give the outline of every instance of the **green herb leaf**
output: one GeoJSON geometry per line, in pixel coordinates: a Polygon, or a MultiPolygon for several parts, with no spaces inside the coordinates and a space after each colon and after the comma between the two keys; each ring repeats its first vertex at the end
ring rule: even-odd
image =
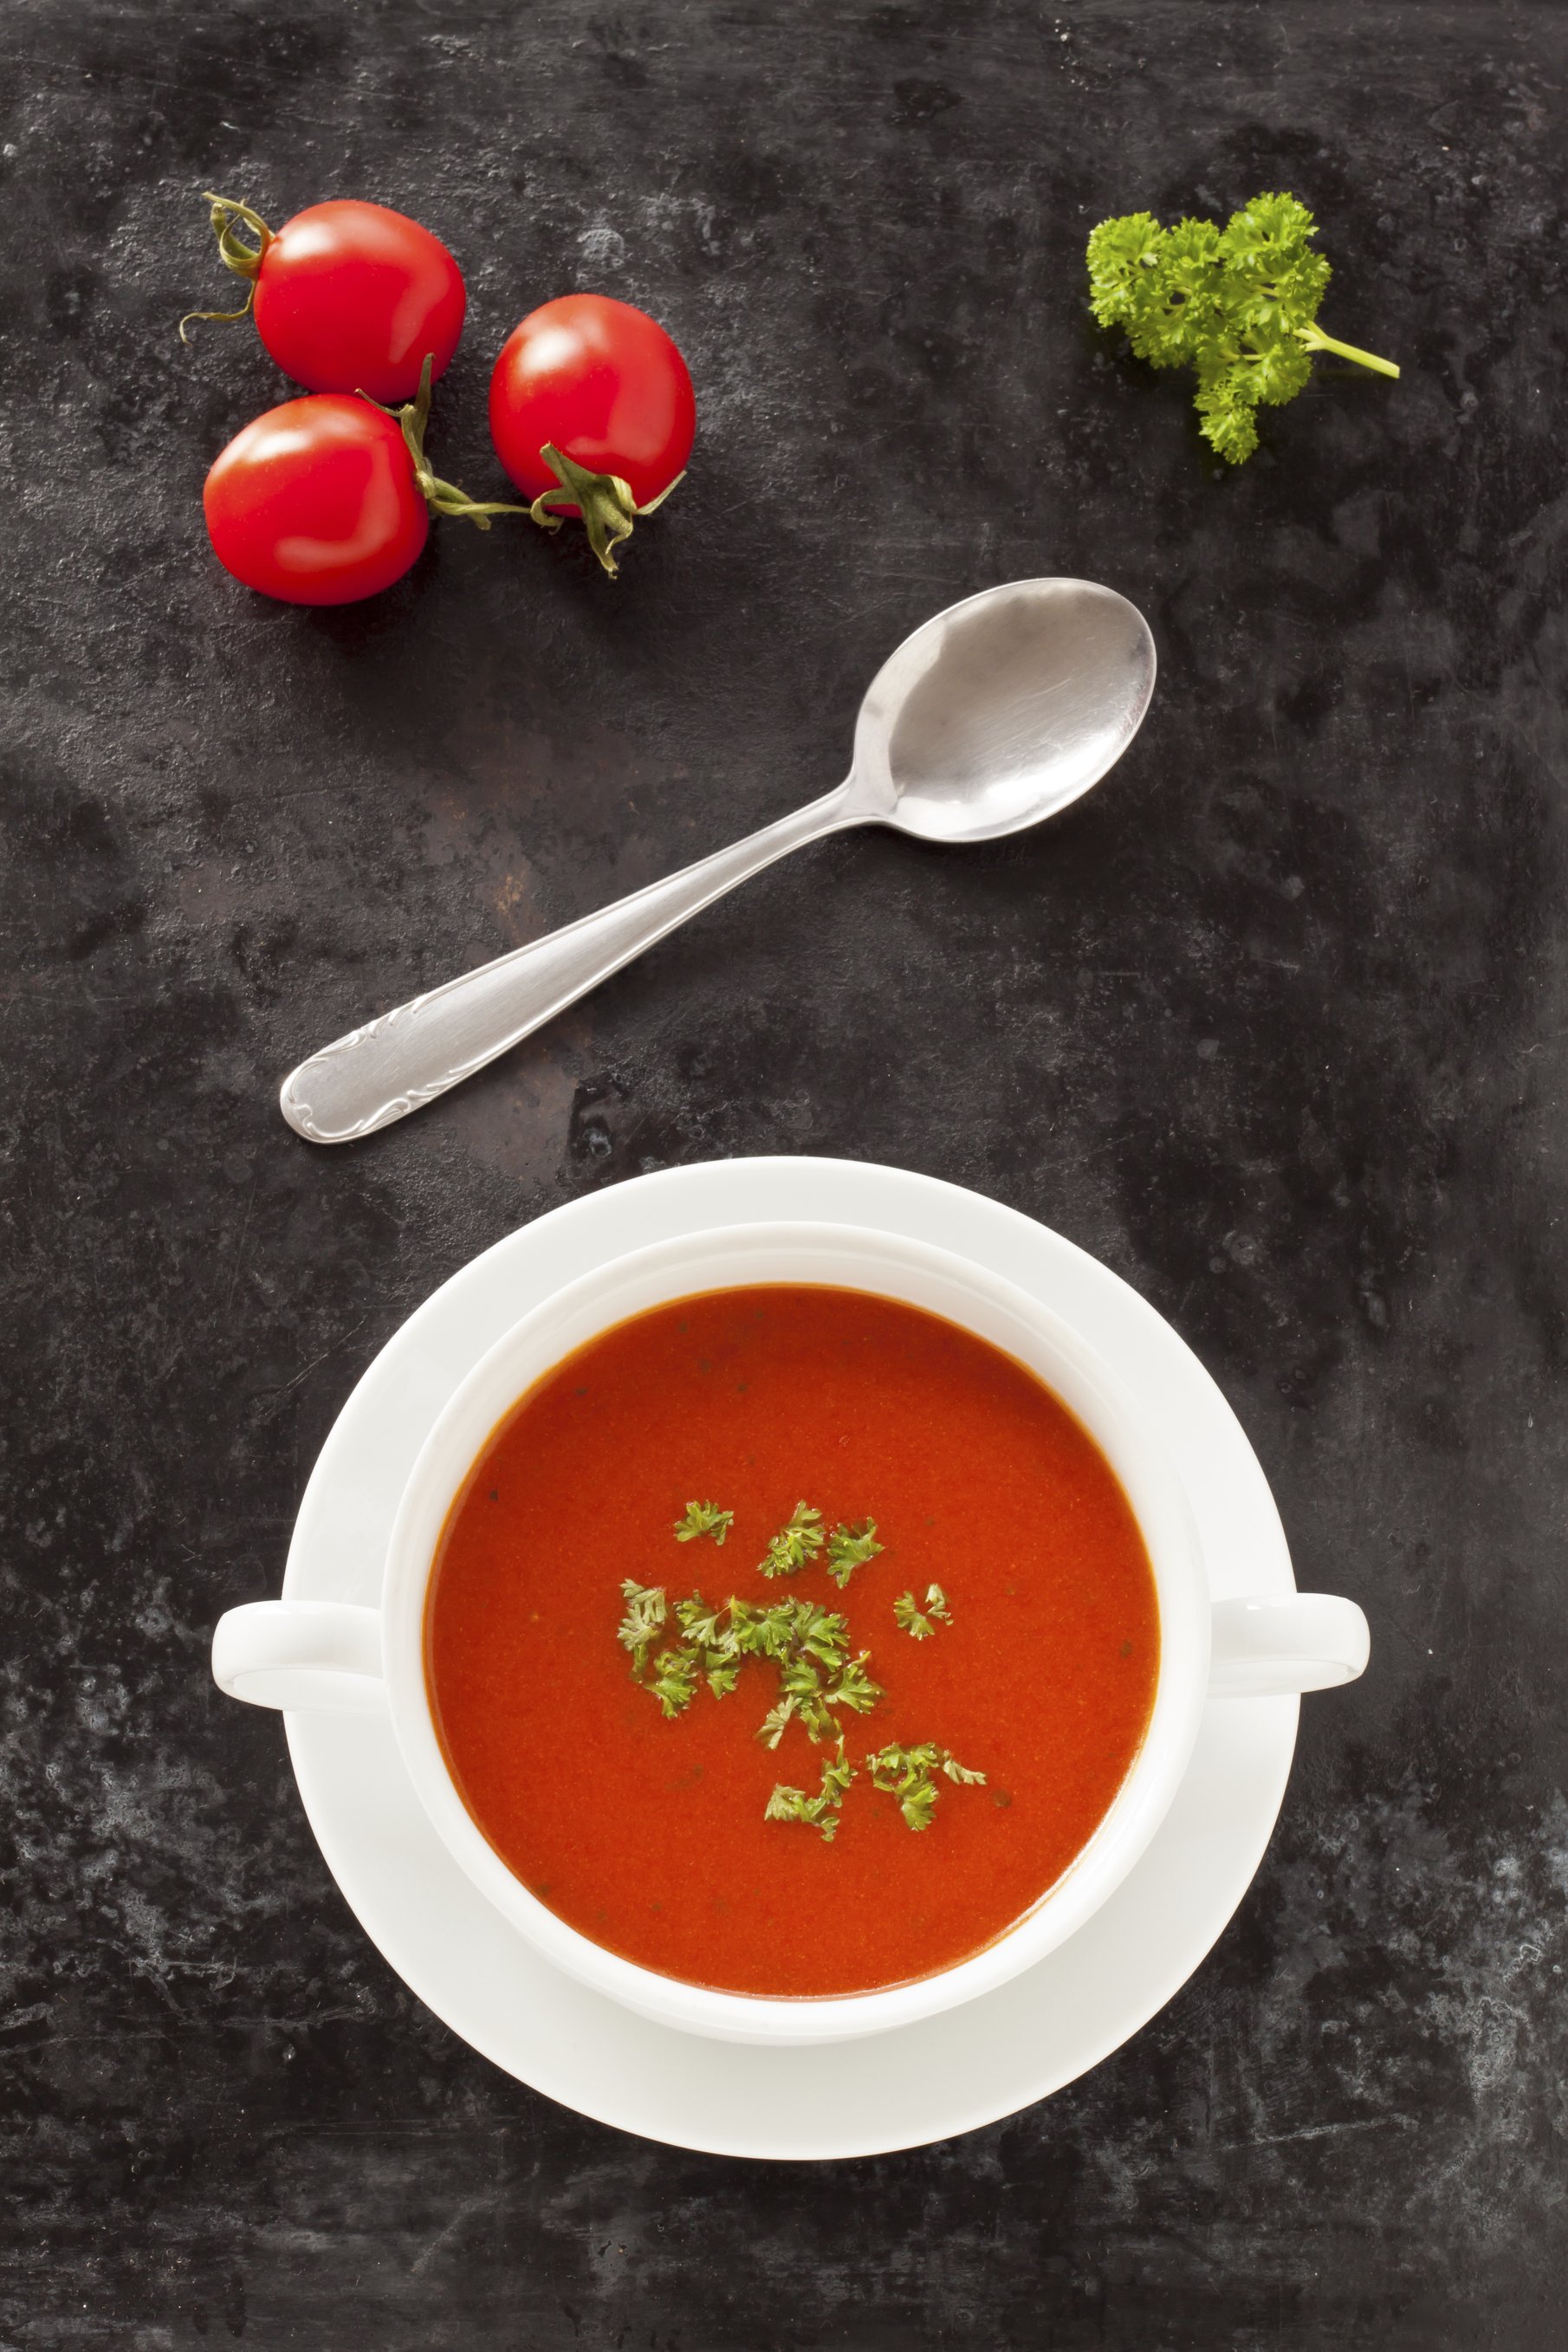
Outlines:
{"type": "Polygon", "coordinates": [[[710,1608],[700,1592],[694,1592],[689,1598],[675,1604],[675,1615],[683,1631],[691,1641],[705,1647],[718,1649],[726,1646],[726,1633],[721,1623],[726,1612],[722,1606],[716,1609],[710,1608]]]}
{"type": "Polygon", "coordinates": [[[769,1580],[794,1574],[821,1550],[825,1539],[821,1523],[822,1514],[803,1501],[798,1503],[789,1522],[774,1535],[758,1569],[769,1580]]]}
{"type": "Polygon", "coordinates": [[[942,1588],[933,1583],[927,1587],[924,1613],[916,1604],[912,1591],[907,1591],[897,1598],[893,1605],[895,1618],[899,1627],[918,1641],[928,1639],[935,1633],[935,1622],[951,1622],[951,1612],[942,1588]]]}
{"type": "Polygon", "coordinates": [[[843,1706],[857,1713],[868,1713],[885,1694],[883,1687],[864,1671],[870,1653],[862,1651],[857,1657],[846,1660],[824,1696],[826,1706],[843,1706]]]}
{"type": "Polygon", "coordinates": [[[794,1612],[789,1638],[795,1650],[815,1658],[829,1668],[837,1667],[847,1654],[847,1629],[843,1616],[810,1601],[782,1604],[784,1610],[794,1612]]]}
{"type": "Polygon", "coordinates": [[[1102,326],[1123,328],[1135,354],[1155,367],[1193,366],[1198,376],[1196,404],[1205,436],[1226,462],[1240,463],[1257,447],[1256,410],[1260,404],[1280,405],[1299,394],[1309,378],[1313,352],[1329,352],[1394,378],[1397,365],[1323,334],[1314,319],[1331,273],[1327,260],[1310,248],[1316,228],[1310,211],[1289,194],[1267,192],[1234,213],[1223,232],[1212,223],[1189,218],[1166,230],[1146,213],[1104,221],[1092,231],[1088,248],[1091,310],[1102,326]]]}
{"type": "Polygon", "coordinates": [[[641,1681],[649,1655],[668,1616],[664,1588],[644,1588],[629,1578],[620,1587],[627,1605],[626,1614],[618,1630],[617,1639],[631,1654],[633,1677],[641,1681]]]}
{"type": "Polygon", "coordinates": [[[854,1528],[841,1522],[828,1537],[827,1571],[841,1590],[846,1587],[856,1567],[868,1561],[885,1549],[876,1539],[876,1522],[868,1518],[854,1528]]]}
{"type": "Polygon", "coordinates": [[[867,1766],[875,1789],[896,1797],[908,1827],[921,1832],[930,1828],[939,1792],[933,1774],[940,1769],[951,1781],[963,1785],[984,1784],[985,1775],[960,1765],[948,1750],[928,1741],[912,1746],[889,1745],[867,1756],[867,1766]]]}
{"type": "Polygon", "coordinates": [[[856,1776],[854,1768],[846,1760],[844,1739],[839,1738],[836,1756],[823,1766],[818,1794],[810,1797],[802,1790],[782,1784],[775,1785],[764,1807],[764,1819],[796,1822],[818,1828],[825,1842],[831,1843],[837,1834],[844,1796],[856,1776]]]}
{"type": "Polygon", "coordinates": [[[797,1704],[814,1697],[821,1691],[821,1681],[817,1667],[809,1658],[796,1655],[783,1664],[780,1676],[781,1696],[795,1699],[797,1704]]]}
{"type": "MultiPolygon", "coordinates": [[[[785,1711],[784,1720],[795,1714],[815,1745],[833,1726],[823,1699],[820,1674],[815,1663],[803,1656],[795,1656],[782,1664],[780,1677],[780,1705],[785,1711]]],[[[769,1740],[769,1746],[777,1746],[777,1734],[769,1740]]],[[[779,1714],[776,1707],[770,1722],[779,1714]]]]}
{"type": "Polygon", "coordinates": [[[785,1728],[795,1714],[797,1702],[794,1696],[782,1698],[771,1711],[756,1733],[755,1737],[772,1750],[776,1750],[785,1728]]]}
{"type": "Polygon", "coordinates": [[[729,1654],[738,1656],[752,1654],[759,1612],[750,1604],[731,1595],[725,1609],[726,1622],[721,1643],[729,1654]]]}
{"type": "Polygon", "coordinates": [[[683,1543],[689,1542],[706,1534],[711,1534],[716,1545],[722,1546],[734,1517],[733,1511],[721,1508],[710,1502],[689,1501],[684,1518],[674,1523],[674,1533],[677,1540],[683,1543]]]}
{"type": "Polygon", "coordinates": [[[664,1650],[656,1659],[654,1678],[648,1686],[658,1700],[666,1717],[672,1717],[683,1712],[695,1696],[702,1665],[700,1655],[695,1649],[683,1645],[679,1648],[664,1650]]]}

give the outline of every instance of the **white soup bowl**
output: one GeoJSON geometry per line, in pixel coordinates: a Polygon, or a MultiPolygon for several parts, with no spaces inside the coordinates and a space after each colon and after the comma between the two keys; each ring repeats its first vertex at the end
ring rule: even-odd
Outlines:
{"type": "Polygon", "coordinates": [[[1160,1826],[1184,1774],[1208,1697],[1282,1695],[1350,1681],[1363,1670],[1369,1650],[1365,1619],[1353,1602],[1322,1594],[1213,1604],[1184,1492],[1163,1444],[1095,1349],[1069,1323],[1003,1279],[944,1251],[904,1236],[826,1223],[785,1223],[726,1228],[658,1244],[606,1263],[541,1303],[498,1342],[457,1388],[413,1464],[394,1523],[379,1610],[339,1602],[259,1601],[227,1612],[214,1633],[213,1673],[231,1696],[267,1706],[389,1712],[405,1768],[436,1829],[455,1859],[521,1937],[568,1974],[647,2017],[700,2035],[769,2044],[826,2042],[900,2027],[984,1993],[1033,1965],[1074,1933],[1125,1878],[1160,1826]],[[451,1507],[496,1428],[565,1357],[633,1316],[696,1294],[764,1285],[819,1285],[897,1299],[952,1321],[1016,1360],[1047,1386],[1095,1440],[1121,1483],[1141,1529],[1156,1588],[1161,1652],[1152,1710],[1142,1745],[1108,1811],[1067,1872],[999,1938],[964,1960],[910,1981],[846,1997],[760,1998],[715,1990],[646,1969],[584,1937],[532,1895],[483,1835],[452,1780],[433,1720],[426,1675],[425,1618],[431,1572],[451,1507]]]}

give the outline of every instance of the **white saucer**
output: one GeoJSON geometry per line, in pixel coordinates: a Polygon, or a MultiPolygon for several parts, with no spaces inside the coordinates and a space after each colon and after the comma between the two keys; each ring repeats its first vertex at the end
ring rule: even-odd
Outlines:
{"type": "MultiPolygon", "coordinates": [[[[1276,1822],[1294,1750],[1297,1699],[1211,1700],[1189,1775],[1154,1843],[1114,1897],[1066,1945],[1009,1985],[938,2017],[858,2042],[786,2051],[704,2043],[639,2019],[558,1973],[514,1934],[441,1845],[405,1774],[392,1730],[372,1717],[287,1716],[289,1744],[305,1809],[331,1873],[365,1930],[406,1984],[459,2036],[520,2081],[590,2117],[670,2145],[747,2158],[820,2160],[882,2153],[940,2140],[1000,2119],[1058,2090],[1114,2051],[1170,2000],[1211,1948],[1247,1891],[1276,1822]]],[[[939,1243],[1034,1292],[1077,1323],[1163,1426],[1193,1504],[1215,1598],[1289,1593],[1295,1585],[1279,1518],[1257,1459],[1224,1398],[1172,1328],[1110,1269],[1023,1215],[934,1179],[867,1164],[788,1158],[715,1162],[635,1179],[560,1208],[502,1241],[451,1279],[396,1332],[350,1396],[324,1446],[304,1495],[285,1573],[287,1597],[376,1602],[395,1507],[415,1454],[459,1380],[502,1333],[543,1297],[608,1256],[699,1228],[795,1216],[873,1226],[939,1243]]]]}

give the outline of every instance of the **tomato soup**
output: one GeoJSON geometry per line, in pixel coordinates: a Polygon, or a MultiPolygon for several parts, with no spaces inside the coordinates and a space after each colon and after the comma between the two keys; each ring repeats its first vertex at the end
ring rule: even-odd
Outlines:
{"type": "Polygon", "coordinates": [[[1121,1786],[1149,1722],[1159,1661],[1158,1610],[1148,1555],[1126,1497],[1100,1448],[1058,1399],[1019,1363],[951,1323],[898,1302],[828,1287],[778,1286],[709,1293],[637,1316],[574,1353],[525,1397],[490,1438],[447,1520],[426,1605],[426,1672],[435,1720],[457,1788],[489,1844],[540,1900],[586,1937],[645,1968],[716,1990],[761,1997],[863,1993],[939,1971],[984,1948],[1033,1907],[1080,1853],[1121,1786]],[[675,1716],[661,1710],[654,1656],[633,1660],[619,1636],[626,1584],[664,1593],[670,1612],[653,1650],[682,1643],[673,1605],[696,1592],[715,1611],[733,1598],[755,1612],[808,1601],[841,1618],[847,1648],[881,1693],[865,1712],[829,1708],[855,1778],[821,1820],[767,1817],[780,1783],[811,1797],[837,1741],[813,1743],[796,1713],[770,1748],[757,1734],[780,1697],[779,1665],[752,1656],[720,1696],[701,1679],[675,1716]],[[876,1543],[838,1587],[826,1544],[770,1580],[762,1564],[804,1500],[823,1531],[875,1526],[876,1543]],[[923,1744],[973,1780],[932,1769],[936,1797],[914,1829],[895,1788],[875,1786],[870,1754],[923,1744]],[[702,1514],[689,1541],[674,1536],[695,1496],[721,1516],[722,1545],[702,1514]]]}

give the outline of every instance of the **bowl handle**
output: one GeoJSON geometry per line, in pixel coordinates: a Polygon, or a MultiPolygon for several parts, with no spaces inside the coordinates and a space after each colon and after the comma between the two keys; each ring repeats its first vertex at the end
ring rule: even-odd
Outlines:
{"type": "Polygon", "coordinates": [[[387,1693],[382,1672],[381,1618],[378,1610],[343,1602],[268,1601],[234,1607],[220,1619],[212,1640],[212,1670],[216,1683],[228,1695],[254,1705],[281,1709],[380,1714],[386,1710],[387,1693]]]}
{"type": "Polygon", "coordinates": [[[1321,1593],[1299,1593],[1273,1600],[1226,1600],[1214,1603],[1210,1695],[1214,1696],[1277,1696],[1333,1687],[1358,1678],[1366,1668],[1370,1649],[1369,1625],[1361,1608],[1349,1599],[1321,1593]]]}

